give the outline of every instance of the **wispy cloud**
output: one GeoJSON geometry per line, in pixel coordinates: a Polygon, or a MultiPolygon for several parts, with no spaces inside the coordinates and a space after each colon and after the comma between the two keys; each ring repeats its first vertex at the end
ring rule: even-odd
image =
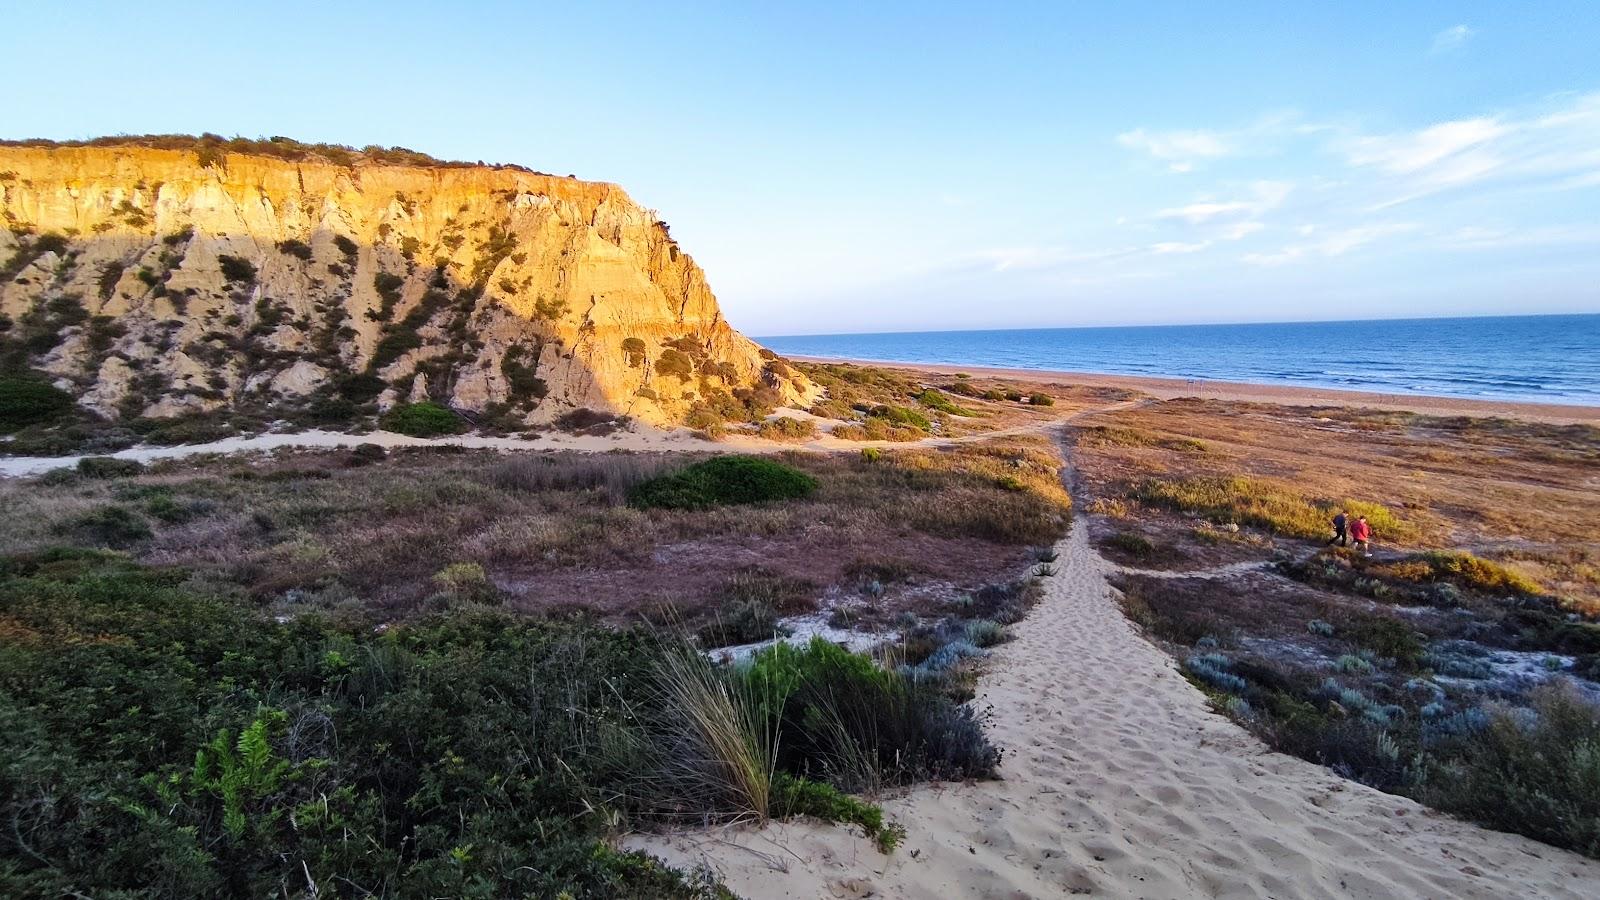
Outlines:
{"type": "Polygon", "coordinates": [[[1243,254],[1241,260],[1252,265],[1277,266],[1317,258],[1339,257],[1361,247],[1379,242],[1385,239],[1418,231],[1420,227],[1417,223],[1377,223],[1328,232],[1318,240],[1289,245],[1275,252],[1243,254]]]}
{"type": "Polygon", "coordinates": [[[1389,195],[1373,203],[1369,209],[1384,209],[1440,192],[1492,181],[1513,182],[1525,188],[1543,190],[1570,190],[1594,186],[1588,176],[1600,171],[1600,93],[1560,97],[1555,107],[1532,112],[1499,114],[1444,122],[1414,131],[1379,135],[1346,135],[1335,140],[1353,169],[1372,169],[1389,179],[1380,185],[1389,195]]]}
{"type": "Polygon", "coordinates": [[[1249,186],[1252,196],[1246,199],[1219,200],[1212,198],[1202,198],[1186,205],[1158,210],[1156,217],[1162,219],[1181,219],[1192,224],[1200,224],[1214,219],[1261,215],[1281,205],[1293,188],[1292,184],[1282,181],[1260,180],[1249,186]]]}
{"type": "Polygon", "coordinates": [[[1391,173],[1409,174],[1421,171],[1507,134],[1511,128],[1493,118],[1475,118],[1442,123],[1418,131],[1393,135],[1357,137],[1349,143],[1348,152],[1350,162],[1355,165],[1375,165],[1391,173]]]}
{"type": "Polygon", "coordinates": [[[1140,127],[1116,135],[1118,145],[1166,164],[1169,171],[1183,173],[1194,171],[1202,164],[1224,158],[1256,156],[1270,153],[1279,138],[1300,132],[1304,127],[1297,112],[1290,110],[1270,113],[1245,126],[1226,129],[1155,129],[1140,127]]]}
{"type": "Polygon", "coordinates": [[[1229,155],[1235,150],[1219,132],[1201,130],[1154,132],[1139,128],[1117,135],[1117,142],[1127,148],[1143,152],[1156,159],[1166,162],[1171,170],[1177,172],[1187,172],[1193,170],[1195,160],[1211,159],[1229,155]]]}
{"type": "Polygon", "coordinates": [[[1210,241],[1200,241],[1198,242],[1160,242],[1150,245],[1149,250],[1153,253],[1158,255],[1175,254],[1185,254],[1198,252],[1210,246],[1210,241]]]}
{"type": "Polygon", "coordinates": [[[1438,32],[1433,39],[1430,52],[1437,55],[1457,50],[1464,46],[1474,33],[1473,29],[1464,24],[1458,24],[1438,32]]]}

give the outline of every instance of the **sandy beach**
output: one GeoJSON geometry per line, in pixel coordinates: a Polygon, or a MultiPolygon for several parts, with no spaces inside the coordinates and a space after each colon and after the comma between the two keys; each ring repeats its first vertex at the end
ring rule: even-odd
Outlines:
{"type": "Polygon", "coordinates": [[[1600,863],[1522,837],[1485,830],[1351,781],[1300,759],[1273,752],[1218,712],[1177,672],[1172,660],[1138,634],[1119,608],[1106,578],[1113,568],[1092,549],[1081,521],[1058,547],[1059,563],[1042,604],[1017,627],[1017,640],[1000,648],[979,685],[976,707],[990,712],[990,732],[1005,751],[1000,781],[920,787],[883,801],[885,811],[908,830],[904,845],[888,856],[845,828],[802,822],[630,838],[628,844],[685,867],[707,866],[741,896],[753,898],[1022,898],[1079,895],[1152,898],[1219,897],[1495,897],[1600,897],[1600,863]]]}
{"type": "Polygon", "coordinates": [[[1161,400],[1181,397],[1305,406],[1354,406],[1403,410],[1432,415],[1502,416],[1556,424],[1600,424],[1600,407],[1401,394],[1383,394],[1330,388],[1259,384],[1219,381],[926,363],[904,363],[795,356],[791,358],[807,362],[846,363],[945,375],[965,373],[973,376],[1033,383],[1109,387],[1138,391],[1161,400]]]}

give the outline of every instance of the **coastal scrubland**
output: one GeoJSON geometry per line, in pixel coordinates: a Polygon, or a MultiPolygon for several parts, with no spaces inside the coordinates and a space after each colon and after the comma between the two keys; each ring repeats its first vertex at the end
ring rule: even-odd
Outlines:
{"type": "Polygon", "coordinates": [[[1055,384],[1047,386],[964,373],[947,374],[849,363],[790,362],[810,380],[826,392],[807,412],[828,424],[829,435],[851,441],[911,442],[934,436],[949,438],[1043,426],[1083,409],[1132,398],[1132,391],[1055,384]]]}
{"type": "Polygon", "coordinates": [[[1329,766],[1349,777],[1480,822],[1595,856],[1600,855],[1600,776],[1593,749],[1600,744],[1600,548],[1591,529],[1600,502],[1600,429],[1491,418],[1439,417],[1400,412],[1178,399],[1108,413],[1071,431],[1096,546],[1125,569],[1117,581],[1129,616],[1176,656],[1185,674],[1226,713],[1279,749],[1329,766]],[[1328,544],[1334,512],[1366,516],[1375,529],[1372,556],[1328,544]]]}
{"type": "Polygon", "coordinates": [[[1001,757],[967,699],[974,665],[1036,598],[1033,570],[1066,526],[1070,508],[1050,443],[1015,437],[955,447],[758,458],[709,454],[508,456],[455,450],[349,451],[190,459],[151,466],[99,457],[37,479],[0,482],[9,514],[0,539],[0,669],[5,828],[0,881],[8,895],[146,891],[169,896],[276,893],[297,896],[723,896],[714,880],[613,849],[616,833],[664,824],[810,815],[857,828],[892,853],[900,830],[869,802],[873,791],[926,779],[992,778],[1001,757]],[[869,657],[821,640],[750,650],[734,665],[716,665],[706,650],[772,638],[809,614],[842,629],[872,628],[885,646],[869,657]]]}

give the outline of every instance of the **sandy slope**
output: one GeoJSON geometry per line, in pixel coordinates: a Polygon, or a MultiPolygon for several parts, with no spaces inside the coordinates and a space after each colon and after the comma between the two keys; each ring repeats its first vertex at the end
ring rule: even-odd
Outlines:
{"type": "Polygon", "coordinates": [[[1111,567],[1092,550],[1081,526],[1059,545],[1060,559],[1045,600],[998,653],[980,686],[979,706],[993,705],[992,735],[1006,750],[1002,781],[919,789],[883,804],[909,830],[905,844],[889,857],[841,828],[798,823],[630,839],[629,846],[650,851],[682,866],[710,865],[738,894],[752,898],[887,897],[1055,897],[1076,894],[1116,897],[1600,897],[1600,864],[1517,836],[1483,830],[1335,776],[1318,766],[1270,751],[1234,724],[1209,711],[1202,695],[1177,674],[1169,658],[1138,635],[1117,607],[1104,577],[1111,567]]]}

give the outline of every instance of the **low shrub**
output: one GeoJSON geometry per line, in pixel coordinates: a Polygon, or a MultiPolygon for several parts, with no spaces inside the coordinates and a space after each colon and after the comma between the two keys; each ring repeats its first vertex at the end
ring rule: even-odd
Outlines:
{"type": "Polygon", "coordinates": [[[0,560],[0,606],[7,636],[0,648],[0,782],[0,816],[17,827],[0,830],[0,896],[268,896],[291,884],[380,886],[415,896],[724,897],[643,856],[610,850],[603,840],[610,817],[649,817],[698,801],[654,793],[672,783],[638,719],[658,716],[646,678],[663,649],[651,636],[582,625],[532,622],[477,608],[383,630],[308,614],[278,623],[247,604],[197,588],[186,572],[138,566],[115,554],[75,549],[0,560]]]}
{"type": "Polygon", "coordinates": [[[1029,396],[1028,401],[1031,405],[1043,407],[1049,407],[1054,406],[1055,402],[1054,398],[1047,394],[1036,392],[1029,396]]]}
{"type": "Polygon", "coordinates": [[[224,279],[229,283],[249,287],[255,283],[257,276],[257,270],[255,265],[245,258],[223,254],[218,257],[220,268],[224,279]]]}
{"type": "Polygon", "coordinates": [[[81,458],[76,467],[79,474],[89,478],[109,479],[138,475],[144,468],[143,464],[135,460],[98,456],[81,458]]]}
{"type": "Polygon", "coordinates": [[[1431,805],[1474,820],[1489,827],[1519,833],[1593,857],[1600,857],[1600,709],[1568,687],[1549,687],[1536,694],[1531,719],[1504,708],[1492,712],[1486,726],[1466,740],[1445,738],[1446,761],[1431,773],[1420,794],[1431,805]]]}
{"type": "Polygon", "coordinates": [[[878,667],[870,658],[850,652],[819,638],[800,648],[781,643],[758,654],[736,674],[776,726],[779,767],[786,771],[810,774],[844,790],[867,790],[925,779],[951,780],[994,776],[1001,752],[989,743],[972,711],[953,702],[933,685],[878,667]]]}
{"type": "Polygon", "coordinates": [[[989,620],[977,620],[968,623],[964,630],[965,640],[976,647],[983,648],[994,646],[1003,643],[1011,638],[1010,631],[1002,624],[989,620]]]}
{"type": "Polygon", "coordinates": [[[153,533],[148,523],[136,512],[124,506],[112,504],[85,512],[56,527],[57,533],[86,545],[117,548],[122,548],[151,537],[153,533]]]}
{"type": "Polygon", "coordinates": [[[926,432],[932,427],[928,418],[917,411],[904,407],[889,405],[880,405],[872,408],[868,413],[868,417],[882,420],[893,425],[917,429],[926,432]]]}
{"type": "Polygon", "coordinates": [[[749,644],[771,639],[789,633],[779,626],[777,614],[771,603],[758,599],[730,599],[724,602],[711,621],[696,633],[700,646],[710,649],[749,644]]]}
{"type": "Polygon", "coordinates": [[[398,405],[385,414],[380,421],[381,427],[386,430],[415,437],[433,437],[443,435],[458,434],[466,430],[466,424],[459,416],[449,409],[431,401],[398,405]]]}
{"type": "Polygon", "coordinates": [[[883,853],[891,853],[905,837],[904,827],[886,823],[881,809],[842,792],[830,785],[779,773],[773,779],[772,808],[774,817],[783,818],[805,815],[836,823],[841,822],[858,825],[883,853]]]}
{"type": "Polygon", "coordinates": [[[351,450],[346,463],[351,467],[358,467],[384,461],[388,456],[388,450],[381,445],[373,443],[363,443],[357,445],[351,450]]]}
{"type": "Polygon", "coordinates": [[[1102,542],[1106,546],[1133,557],[1144,559],[1153,556],[1155,552],[1155,545],[1147,538],[1142,535],[1131,532],[1116,532],[1105,537],[1102,542]]]}
{"type": "Polygon", "coordinates": [[[940,391],[934,388],[927,388],[917,395],[916,400],[925,407],[957,416],[972,416],[976,414],[953,403],[940,391]]]}
{"type": "Polygon", "coordinates": [[[68,413],[75,404],[71,395],[42,380],[24,377],[0,376],[0,433],[9,433],[28,426],[56,421],[68,413]]]}
{"type": "Polygon", "coordinates": [[[779,501],[807,496],[817,488],[817,482],[811,476],[775,461],[749,456],[719,456],[689,466],[677,472],[648,480],[636,486],[628,494],[629,505],[642,509],[703,509],[717,506],[779,501]]]}
{"type": "Polygon", "coordinates": [[[483,565],[473,562],[461,562],[449,564],[434,574],[432,580],[439,589],[455,599],[481,603],[491,603],[499,601],[499,591],[489,579],[483,565]]]}
{"type": "Polygon", "coordinates": [[[1499,563],[1464,552],[1430,551],[1410,558],[1427,566],[1433,579],[1447,581],[1465,589],[1491,593],[1537,596],[1543,593],[1541,586],[1530,578],[1499,563]]]}
{"type": "Polygon", "coordinates": [[[816,436],[816,426],[813,421],[784,416],[764,421],[758,426],[758,437],[769,440],[791,442],[809,440],[816,436]]]}

